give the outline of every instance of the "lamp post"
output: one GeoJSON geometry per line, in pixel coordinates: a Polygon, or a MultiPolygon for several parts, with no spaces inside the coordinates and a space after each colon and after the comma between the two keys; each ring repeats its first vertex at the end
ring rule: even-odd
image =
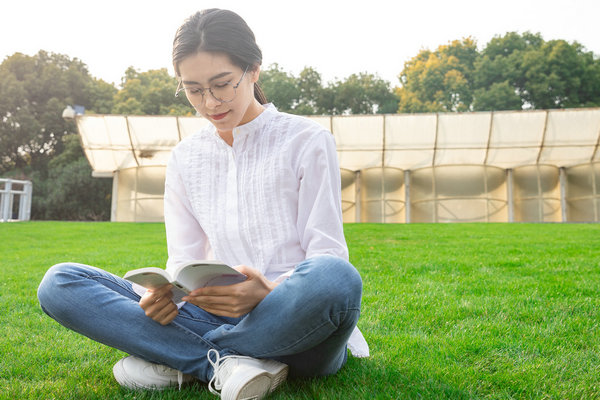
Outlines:
{"type": "Polygon", "coordinates": [[[76,115],[76,111],[75,110],[72,106],[68,105],[67,105],[62,114],[62,118],[66,120],[71,120],[75,119],[76,115]]]}

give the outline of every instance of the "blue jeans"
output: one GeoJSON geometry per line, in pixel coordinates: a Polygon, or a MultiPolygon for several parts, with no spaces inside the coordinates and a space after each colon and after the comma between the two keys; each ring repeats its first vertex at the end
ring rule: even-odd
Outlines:
{"type": "Polygon", "coordinates": [[[38,298],[43,310],[62,325],[94,340],[151,362],[165,365],[208,382],[214,374],[206,356],[209,349],[216,349],[221,356],[236,355],[273,359],[289,365],[291,376],[315,376],[333,374],[344,365],[347,355],[346,344],[359,318],[362,283],[360,276],[354,267],[344,260],[331,256],[320,256],[301,262],[291,276],[280,284],[260,303],[251,312],[240,318],[219,317],[189,303],[183,305],[174,321],[164,326],[147,317],[139,305],[140,296],[134,292],[129,282],[105,271],[85,265],[68,263],[55,265],[48,270],[38,289],[38,298]]]}

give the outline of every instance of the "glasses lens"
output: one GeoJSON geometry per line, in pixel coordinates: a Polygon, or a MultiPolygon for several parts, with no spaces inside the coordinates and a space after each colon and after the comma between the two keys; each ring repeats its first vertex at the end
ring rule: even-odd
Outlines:
{"type": "Polygon", "coordinates": [[[211,92],[214,98],[222,102],[231,102],[234,98],[236,93],[234,87],[229,83],[225,83],[227,84],[217,85],[211,88],[211,92]]]}

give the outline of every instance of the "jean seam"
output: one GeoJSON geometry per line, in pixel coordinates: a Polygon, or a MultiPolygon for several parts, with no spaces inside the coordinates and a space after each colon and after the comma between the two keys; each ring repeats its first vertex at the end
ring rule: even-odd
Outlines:
{"type": "Polygon", "coordinates": [[[191,321],[199,322],[208,324],[212,325],[216,327],[219,327],[223,325],[222,323],[215,322],[207,320],[196,318],[195,318],[188,316],[179,314],[178,317],[184,319],[191,321]]]}
{"type": "MultiPolygon", "coordinates": [[[[216,349],[220,353],[227,350],[216,345],[202,336],[194,332],[188,328],[174,321],[170,323],[176,328],[183,332],[187,336],[191,337],[195,340],[200,341],[204,345],[212,349],[216,349]]],[[[227,351],[228,355],[231,352],[227,351]]]]}

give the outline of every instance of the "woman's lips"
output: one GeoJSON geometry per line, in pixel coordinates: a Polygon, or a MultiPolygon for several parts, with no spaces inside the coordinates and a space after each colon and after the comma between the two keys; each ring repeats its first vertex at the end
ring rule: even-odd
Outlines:
{"type": "Polygon", "coordinates": [[[224,118],[228,113],[229,112],[225,112],[225,113],[218,114],[214,114],[210,116],[213,120],[220,120],[224,118]]]}

